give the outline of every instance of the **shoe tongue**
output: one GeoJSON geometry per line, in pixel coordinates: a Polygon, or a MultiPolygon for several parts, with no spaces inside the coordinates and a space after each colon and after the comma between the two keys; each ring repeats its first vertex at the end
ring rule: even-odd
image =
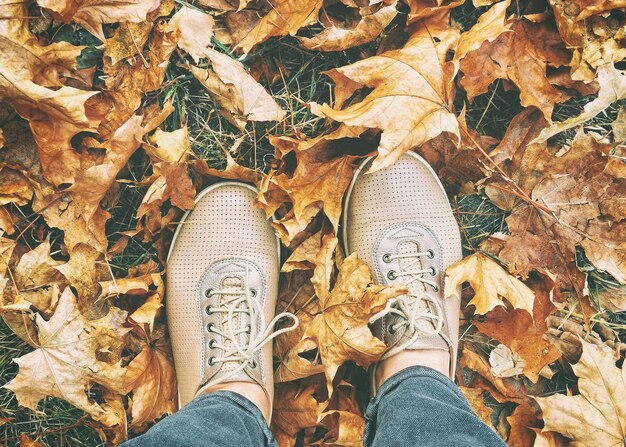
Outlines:
{"type": "MultiPolygon", "coordinates": [[[[399,263],[402,271],[414,271],[423,269],[422,258],[416,256],[408,258],[400,258],[399,263]]],[[[398,245],[398,254],[404,255],[409,254],[416,254],[420,252],[419,244],[415,241],[411,240],[403,240],[398,245]]],[[[422,282],[418,280],[413,280],[413,282],[407,286],[410,295],[418,298],[409,298],[409,301],[417,300],[421,295],[427,291],[427,286],[422,282]]],[[[416,327],[419,329],[424,329],[431,332],[435,327],[434,323],[428,319],[421,318],[416,321],[416,327]]],[[[419,299],[417,313],[430,313],[431,311],[427,301],[419,299]]],[[[405,277],[403,278],[407,283],[413,278],[411,277],[405,277]]]]}

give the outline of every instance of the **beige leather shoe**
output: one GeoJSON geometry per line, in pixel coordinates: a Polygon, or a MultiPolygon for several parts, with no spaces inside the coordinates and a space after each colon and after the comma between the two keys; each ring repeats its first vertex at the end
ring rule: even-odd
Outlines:
{"type": "Polygon", "coordinates": [[[166,306],[169,330],[171,337],[181,406],[187,404],[200,392],[217,385],[229,382],[253,382],[262,386],[271,405],[273,398],[272,340],[279,334],[295,327],[298,319],[292,314],[275,314],[279,273],[279,243],[271,226],[260,209],[253,207],[256,191],[253,187],[237,182],[224,182],[210,186],[198,195],[194,210],[185,214],[175,233],[168,257],[166,306]],[[284,316],[292,317],[294,326],[278,331],[273,330],[275,323],[284,316]]]}
{"type": "Polygon", "coordinates": [[[387,307],[370,320],[373,333],[387,344],[388,350],[382,358],[387,358],[405,349],[434,349],[450,351],[450,379],[454,377],[458,340],[460,289],[455,296],[443,298],[443,290],[445,269],[462,258],[462,249],[459,230],[444,189],[433,170],[423,158],[409,151],[390,167],[371,173],[365,173],[371,164],[371,159],[365,160],[356,172],[344,202],[343,227],[343,241],[347,253],[356,252],[360,259],[368,263],[375,279],[380,284],[404,283],[411,293],[389,301],[387,307]]]}

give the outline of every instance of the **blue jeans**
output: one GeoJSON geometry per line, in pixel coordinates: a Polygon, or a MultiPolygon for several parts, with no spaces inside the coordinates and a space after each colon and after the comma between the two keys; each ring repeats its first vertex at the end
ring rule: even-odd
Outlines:
{"type": "MultiPolygon", "coordinates": [[[[371,400],[365,413],[366,426],[364,436],[364,447],[403,447],[407,446],[432,447],[506,447],[505,443],[475,414],[458,388],[445,376],[429,368],[417,366],[406,369],[389,378],[380,388],[376,396],[371,400]]],[[[259,409],[244,397],[228,391],[219,391],[202,395],[173,415],[163,419],[144,434],[125,443],[121,447],[223,447],[230,446],[245,447],[278,446],[259,409]]]]}

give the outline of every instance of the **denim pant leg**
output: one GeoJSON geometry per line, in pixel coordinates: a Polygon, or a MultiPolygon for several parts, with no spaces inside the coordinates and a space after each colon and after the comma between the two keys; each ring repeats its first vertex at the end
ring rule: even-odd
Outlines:
{"type": "Polygon", "coordinates": [[[495,432],[488,427],[474,412],[465,398],[453,382],[435,370],[425,367],[418,366],[405,369],[389,378],[379,389],[377,394],[371,401],[365,413],[366,425],[364,439],[364,447],[457,447],[461,446],[482,447],[507,447],[495,432]]]}
{"type": "Polygon", "coordinates": [[[121,447],[228,447],[232,446],[243,447],[278,447],[276,442],[261,412],[252,402],[240,395],[229,391],[218,391],[199,396],[176,413],[163,419],[143,434],[122,444],[121,447]]]}

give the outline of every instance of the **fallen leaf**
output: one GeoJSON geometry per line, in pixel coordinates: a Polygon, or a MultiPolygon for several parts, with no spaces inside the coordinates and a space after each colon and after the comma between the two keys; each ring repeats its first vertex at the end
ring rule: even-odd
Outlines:
{"type": "Polygon", "coordinates": [[[555,394],[548,397],[535,398],[543,411],[544,431],[558,432],[573,440],[571,446],[580,447],[591,445],[621,446],[626,436],[624,429],[626,425],[626,407],[623,399],[616,398],[626,395],[626,377],[623,370],[615,366],[614,352],[606,346],[598,346],[583,342],[583,353],[578,363],[571,366],[578,379],[578,395],[555,394]]]}
{"type": "Polygon", "coordinates": [[[483,399],[484,392],[482,389],[459,386],[459,389],[463,394],[467,400],[474,411],[486,425],[495,430],[492,421],[491,417],[493,410],[485,405],[484,398],[483,399]]]}
{"type": "Polygon", "coordinates": [[[520,101],[523,106],[534,106],[540,109],[547,120],[551,119],[552,111],[555,104],[570,98],[550,84],[546,72],[548,66],[555,67],[566,65],[569,61],[569,55],[557,32],[543,23],[533,23],[525,19],[514,19],[513,23],[508,23],[510,31],[502,33],[493,41],[484,41],[477,50],[469,51],[460,63],[460,69],[463,74],[460,82],[470,100],[477,96],[486,92],[490,84],[497,79],[510,80],[520,91],[520,101]]]}
{"type": "Polygon", "coordinates": [[[161,161],[176,164],[185,162],[191,152],[191,145],[187,126],[185,125],[179,129],[169,132],[164,131],[160,128],[155,131],[148,139],[151,144],[149,145],[144,144],[144,147],[155,162],[161,161]]]}
{"type": "Polygon", "coordinates": [[[302,353],[300,346],[314,345],[318,350],[324,367],[329,395],[332,391],[332,383],[338,369],[345,361],[350,360],[365,368],[378,359],[384,352],[386,348],[383,342],[373,336],[368,326],[369,318],[382,309],[390,298],[401,295],[405,290],[398,288],[392,288],[373,284],[368,267],[353,254],[344,260],[339,269],[339,274],[334,288],[326,298],[320,298],[321,312],[304,329],[304,335],[301,344],[293,348],[302,353]]]}
{"type": "Polygon", "coordinates": [[[301,28],[317,21],[318,13],[322,6],[323,0],[274,0],[273,4],[269,2],[269,11],[245,33],[245,37],[237,42],[235,48],[242,51],[245,54],[249,53],[252,48],[273,36],[294,35],[301,28]]]}
{"type": "Polygon", "coordinates": [[[375,40],[391,22],[397,14],[396,1],[391,4],[383,6],[375,12],[369,12],[364,15],[354,28],[348,29],[337,27],[332,22],[323,31],[311,38],[299,38],[301,46],[307,49],[323,51],[338,51],[362,45],[375,40]]]}
{"type": "Polygon", "coordinates": [[[136,426],[156,419],[165,414],[174,413],[177,409],[177,391],[174,366],[169,347],[162,333],[145,344],[144,348],[131,362],[127,367],[124,379],[124,387],[127,393],[132,391],[132,404],[131,409],[132,425],[136,426]]]}
{"type": "Polygon", "coordinates": [[[279,447],[293,447],[296,442],[296,435],[303,429],[317,426],[317,419],[318,403],[314,396],[317,386],[315,383],[304,386],[297,383],[284,383],[276,386],[274,403],[272,417],[272,430],[276,437],[279,447]]]}
{"type": "Polygon", "coordinates": [[[496,339],[507,346],[515,353],[525,360],[524,373],[531,381],[537,382],[541,370],[547,365],[557,360],[561,355],[559,349],[549,342],[544,340],[543,336],[548,328],[546,319],[557,310],[551,301],[554,284],[549,278],[538,281],[534,280],[529,284],[535,295],[532,315],[521,309],[507,309],[501,306],[496,307],[485,315],[484,319],[474,322],[478,330],[492,338],[496,339]]]}
{"type": "MultiPolygon", "coordinates": [[[[378,154],[369,171],[375,171],[390,165],[405,152],[420,145],[444,132],[459,136],[458,122],[451,110],[452,90],[449,74],[443,67],[445,55],[448,49],[445,39],[437,45],[426,28],[414,34],[402,49],[393,50],[326,73],[335,83],[336,107],[311,103],[312,113],[352,126],[358,126],[382,130],[382,135],[378,148],[378,154]],[[361,101],[343,108],[345,100],[363,86],[373,90],[361,101]]],[[[447,30],[447,37],[455,35],[454,30],[447,30]]]]}
{"type": "Polygon", "coordinates": [[[80,24],[88,31],[104,42],[105,38],[102,28],[103,24],[122,22],[140,22],[146,19],[147,13],[159,6],[160,0],[125,0],[121,1],[117,0],[112,1],[108,0],[37,0],[37,4],[41,7],[49,9],[60,20],[65,22],[74,21],[80,24]]]}
{"type": "Polygon", "coordinates": [[[511,428],[507,444],[511,447],[528,447],[533,446],[537,436],[534,429],[540,426],[540,420],[538,417],[538,413],[528,402],[524,402],[517,406],[511,415],[506,418],[507,422],[510,424],[511,428]]]}
{"type": "Polygon", "coordinates": [[[532,143],[540,143],[545,141],[561,132],[575,127],[584,123],[599,114],[616,101],[626,98],[626,71],[622,70],[617,70],[612,64],[600,66],[597,71],[597,81],[600,87],[598,97],[584,106],[584,110],[580,115],[567,119],[563,121],[554,123],[550,126],[542,130],[539,136],[532,141],[532,143]]]}
{"type": "Polygon", "coordinates": [[[125,370],[118,364],[109,364],[96,359],[96,350],[117,338],[122,337],[128,331],[121,326],[126,317],[126,313],[116,308],[111,308],[110,313],[103,319],[88,321],[78,311],[74,296],[68,287],[62,294],[55,313],[49,321],[45,321],[41,316],[37,315],[38,339],[35,350],[14,360],[19,366],[19,374],[4,387],[14,392],[20,405],[36,411],[39,401],[46,396],[58,397],[87,412],[90,416],[108,426],[116,425],[121,422],[115,415],[106,411],[96,402],[89,399],[86,389],[91,382],[120,391],[125,370]]]}
{"type": "Polygon", "coordinates": [[[38,441],[31,438],[27,435],[23,433],[20,436],[20,447],[46,447],[38,441]]]}
{"type": "Polygon", "coordinates": [[[526,365],[525,360],[515,353],[510,350],[505,344],[499,344],[490,352],[489,359],[492,374],[496,377],[512,377],[521,375],[526,365]]]}
{"type": "Polygon", "coordinates": [[[452,266],[446,271],[445,288],[447,297],[450,291],[455,291],[463,282],[468,281],[474,290],[474,296],[467,305],[475,305],[475,314],[481,315],[485,314],[498,306],[506,307],[501,298],[505,298],[516,309],[522,309],[532,314],[535,295],[526,285],[506,272],[503,268],[490,258],[480,253],[475,253],[452,266]]]}

